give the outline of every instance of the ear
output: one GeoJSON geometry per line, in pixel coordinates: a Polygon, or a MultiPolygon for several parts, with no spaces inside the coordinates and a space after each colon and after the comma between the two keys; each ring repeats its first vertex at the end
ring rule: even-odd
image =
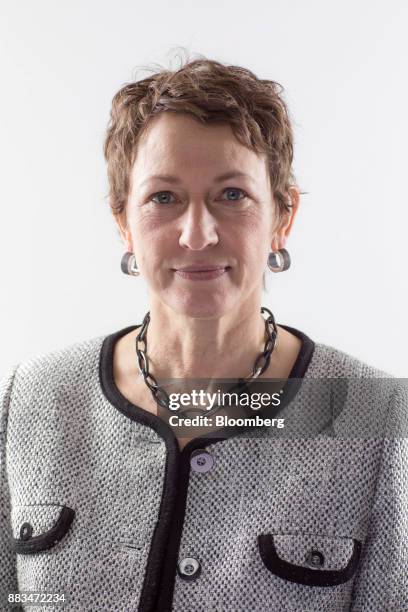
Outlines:
{"type": "Polygon", "coordinates": [[[115,214],[115,219],[122,241],[124,244],[127,252],[133,252],[132,237],[127,223],[125,211],[121,212],[123,213],[115,214]]]}
{"type": "Polygon", "coordinates": [[[298,211],[300,199],[300,192],[298,186],[291,186],[289,189],[288,198],[291,208],[290,212],[284,212],[278,227],[274,230],[274,236],[272,240],[272,250],[275,251],[285,247],[286,241],[291,231],[294,219],[298,211]]]}

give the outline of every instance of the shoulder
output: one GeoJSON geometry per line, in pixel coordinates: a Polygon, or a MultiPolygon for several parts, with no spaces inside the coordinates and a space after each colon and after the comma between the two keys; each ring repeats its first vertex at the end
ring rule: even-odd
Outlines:
{"type": "Polygon", "coordinates": [[[106,336],[102,335],[75,342],[59,349],[42,353],[12,366],[6,371],[1,380],[0,385],[3,402],[9,401],[12,406],[28,405],[34,401],[55,402],[60,397],[67,396],[75,392],[80,393],[80,388],[87,384],[93,385],[98,379],[99,358],[101,347],[106,336]]]}
{"type": "Polygon", "coordinates": [[[73,343],[61,348],[48,352],[38,354],[34,357],[20,363],[16,373],[16,378],[23,377],[29,378],[31,377],[47,379],[51,375],[55,374],[62,375],[71,376],[93,367],[98,358],[100,349],[104,339],[107,336],[98,336],[73,343]]]}
{"type": "Polygon", "coordinates": [[[312,377],[329,377],[333,378],[337,377],[368,378],[396,378],[392,374],[373,365],[363,360],[352,354],[322,342],[315,342],[315,347],[308,375],[312,377]]]}
{"type": "Polygon", "coordinates": [[[385,420],[393,418],[392,414],[395,409],[402,414],[407,412],[408,405],[406,397],[406,381],[396,377],[390,373],[375,366],[348,352],[322,342],[315,342],[315,350],[306,375],[310,379],[323,379],[322,386],[330,390],[331,398],[331,409],[337,414],[341,414],[341,425],[347,427],[351,424],[357,431],[359,426],[365,431],[371,426],[370,432],[384,431],[385,420]]]}
{"type": "Polygon", "coordinates": [[[102,343],[106,335],[81,340],[52,351],[38,354],[34,357],[19,364],[18,372],[22,373],[40,375],[51,371],[70,368],[81,369],[93,363],[99,352],[102,343]]]}

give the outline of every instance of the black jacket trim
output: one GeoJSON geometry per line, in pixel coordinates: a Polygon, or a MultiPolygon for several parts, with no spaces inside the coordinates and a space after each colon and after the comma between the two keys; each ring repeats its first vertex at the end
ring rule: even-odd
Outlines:
{"type": "MultiPolygon", "coordinates": [[[[108,401],[126,417],[152,428],[165,441],[167,453],[163,489],[158,518],[152,539],[138,608],[138,612],[171,612],[178,557],[184,519],[190,472],[190,455],[193,450],[223,441],[232,436],[230,427],[210,433],[206,437],[194,438],[180,451],[177,439],[171,427],[163,419],[132,403],[121,393],[114,380],[113,369],[113,355],[115,343],[123,336],[142,325],[130,325],[104,338],[101,348],[99,366],[99,377],[101,389],[108,401]]],[[[279,326],[292,333],[302,340],[302,346],[296,361],[288,378],[303,378],[314,353],[315,343],[305,334],[295,328],[278,323],[279,326]]],[[[290,385],[287,393],[277,410],[278,412],[293,399],[301,385],[298,381],[296,385],[290,385]]],[[[254,427],[237,428],[233,436],[254,429],[254,427]]]]}
{"type": "Polygon", "coordinates": [[[163,487],[158,519],[152,537],[142,590],[139,602],[138,612],[155,612],[155,600],[160,587],[160,578],[163,559],[165,555],[166,545],[177,495],[177,486],[180,454],[177,440],[170,426],[157,416],[130,402],[122,394],[114,381],[113,370],[113,353],[115,344],[120,338],[141,325],[131,325],[106,337],[102,344],[99,365],[99,377],[102,390],[109,402],[125,416],[130,419],[152,428],[165,442],[167,452],[163,487]]]}
{"type": "Polygon", "coordinates": [[[312,586],[329,587],[339,585],[351,579],[357,568],[361,551],[361,542],[353,538],[354,545],[351,557],[346,567],[339,570],[324,570],[308,568],[290,563],[279,557],[276,550],[274,542],[274,534],[263,534],[258,536],[258,546],[261,558],[267,569],[277,576],[288,581],[308,586],[312,586]]]}
{"type": "MultiPolygon", "coordinates": [[[[17,538],[12,538],[12,544],[14,552],[18,553],[31,554],[46,550],[52,547],[65,536],[68,531],[75,516],[75,511],[64,505],[56,522],[51,529],[37,536],[31,537],[27,539],[17,538]]],[[[27,522],[26,525],[30,526],[27,522]]]]}

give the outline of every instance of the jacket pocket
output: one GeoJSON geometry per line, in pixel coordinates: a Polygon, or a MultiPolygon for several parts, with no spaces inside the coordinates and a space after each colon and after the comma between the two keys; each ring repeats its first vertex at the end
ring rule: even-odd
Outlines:
{"type": "Polygon", "coordinates": [[[75,516],[75,510],[65,505],[53,504],[32,504],[28,505],[20,505],[13,507],[11,515],[12,529],[13,534],[12,541],[13,548],[16,553],[31,554],[47,550],[53,547],[64,538],[70,528],[75,516]]]}
{"type": "Polygon", "coordinates": [[[287,581],[308,586],[329,587],[339,585],[351,579],[356,572],[361,552],[361,542],[353,538],[347,537],[335,537],[312,534],[269,533],[260,535],[257,539],[261,558],[267,569],[277,576],[287,581]]]}

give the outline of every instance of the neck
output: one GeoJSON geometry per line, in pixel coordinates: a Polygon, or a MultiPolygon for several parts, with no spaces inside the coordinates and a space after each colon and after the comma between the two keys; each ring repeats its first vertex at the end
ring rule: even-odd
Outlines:
{"type": "MultiPolygon", "coordinates": [[[[265,332],[265,320],[260,311],[261,305],[239,306],[221,317],[213,318],[195,318],[176,313],[164,306],[153,302],[150,309],[150,322],[146,333],[149,370],[156,379],[187,378],[232,378],[245,377],[251,374],[256,358],[264,349],[266,337],[265,332]]],[[[139,334],[140,328],[131,333],[134,338],[139,334]]],[[[275,359],[277,347],[272,353],[275,359]]]]}

